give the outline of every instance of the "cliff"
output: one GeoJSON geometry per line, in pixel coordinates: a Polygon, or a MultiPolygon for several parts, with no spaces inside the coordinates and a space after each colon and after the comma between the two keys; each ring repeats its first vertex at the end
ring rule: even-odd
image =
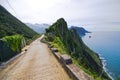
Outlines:
{"type": "Polygon", "coordinates": [[[61,18],[56,21],[58,22],[56,22],[48,28],[46,30],[47,39],[45,40],[47,40],[51,43],[56,47],[61,48],[57,50],[59,50],[64,52],[65,53],[69,54],[72,58],[76,60],[79,65],[83,67],[92,74],[93,77],[95,78],[100,76],[100,78],[101,80],[104,79],[110,80],[110,79],[106,73],[104,72],[102,64],[100,59],[98,55],[87,47],[83,42],[81,38],[79,36],[76,30],[76,29],[73,28],[69,30],[67,26],[67,25],[66,21],[62,18],[61,18]]]}
{"type": "Polygon", "coordinates": [[[81,38],[82,37],[86,35],[86,33],[92,33],[88,31],[83,28],[83,27],[71,26],[70,30],[71,29],[75,29],[81,38]]]}

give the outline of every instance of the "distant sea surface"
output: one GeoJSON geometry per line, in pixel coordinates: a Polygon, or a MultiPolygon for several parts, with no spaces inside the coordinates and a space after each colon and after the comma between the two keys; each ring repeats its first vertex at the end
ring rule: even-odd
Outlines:
{"type": "Polygon", "coordinates": [[[113,79],[116,80],[117,77],[120,76],[120,31],[97,31],[95,32],[89,33],[87,34],[83,37],[82,38],[85,44],[94,51],[99,54],[101,58],[104,62],[105,68],[107,72],[110,76],[112,76],[113,79]]]}

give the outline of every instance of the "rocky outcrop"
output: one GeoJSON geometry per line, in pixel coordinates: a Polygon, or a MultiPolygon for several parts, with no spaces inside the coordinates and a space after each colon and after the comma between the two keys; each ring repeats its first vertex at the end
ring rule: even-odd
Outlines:
{"type": "Polygon", "coordinates": [[[102,76],[100,77],[104,79],[108,79],[110,80],[110,79],[106,73],[104,72],[102,64],[98,55],[87,47],[83,42],[81,38],[79,36],[76,30],[77,29],[70,29],[70,30],[68,29],[66,21],[62,18],[61,18],[56,21],[58,22],[56,22],[47,29],[46,30],[46,34],[49,38],[48,40],[52,42],[56,41],[55,40],[55,38],[59,38],[61,40],[59,40],[63,45],[65,48],[64,50],[72,57],[78,61],[78,63],[84,67],[89,71],[94,74],[98,76],[102,73],[100,72],[103,72],[102,76]]]}
{"type": "Polygon", "coordinates": [[[88,31],[83,28],[83,27],[71,26],[70,30],[71,29],[75,29],[80,37],[82,37],[86,35],[86,33],[92,33],[88,31]]]}

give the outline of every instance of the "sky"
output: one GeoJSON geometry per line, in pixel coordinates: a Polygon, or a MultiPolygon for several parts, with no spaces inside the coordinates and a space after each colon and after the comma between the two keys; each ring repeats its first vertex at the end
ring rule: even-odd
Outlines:
{"type": "Polygon", "coordinates": [[[0,4],[5,7],[8,11],[22,21],[22,22],[27,23],[46,23],[51,24],[55,22],[58,19],[62,17],[67,21],[68,25],[72,25],[85,27],[86,28],[90,30],[112,30],[116,31],[119,30],[120,32],[120,0],[0,0],[0,4]]]}

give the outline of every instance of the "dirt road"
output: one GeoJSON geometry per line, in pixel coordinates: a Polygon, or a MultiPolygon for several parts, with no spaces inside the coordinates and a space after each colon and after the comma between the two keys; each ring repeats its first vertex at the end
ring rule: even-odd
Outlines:
{"type": "Polygon", "coordinates": [[[30,46],[26,53],[21,56],[12,62],[3,69],[0,70],[0,80],[70,80],[69,76],[67,74],[61,66],[57,61],[53,55],[49,50],[50,49],[48,49],[46,44],[40,42],[41,37],[40,39],[39,37],[39,39],[35,40],[30,46]]]}

